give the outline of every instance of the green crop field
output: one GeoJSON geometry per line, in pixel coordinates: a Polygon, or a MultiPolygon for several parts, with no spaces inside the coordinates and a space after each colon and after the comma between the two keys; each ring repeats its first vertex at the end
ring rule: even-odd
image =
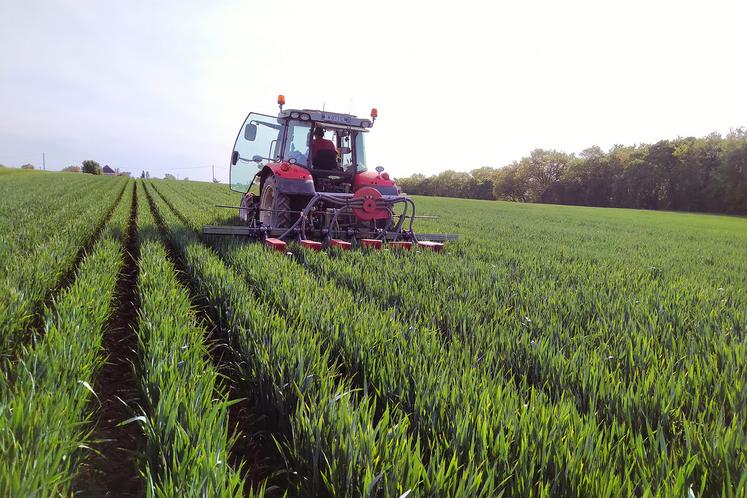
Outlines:
{"type": "Polygon", "coordinates": [[[203,224],[236,223],[235,212],[215,205],[239,205],[239,196],[223,185],[0,169],[0,496],[125,496],[504,497],[747,497],[747,219],[739,217],[417,197],[418,213],[438,217],[416,221],[416,231],[459,233],[440,253],[394,249],[314,252],[290,242],[286,254],[240,240],[202,236],[203,224]]]}

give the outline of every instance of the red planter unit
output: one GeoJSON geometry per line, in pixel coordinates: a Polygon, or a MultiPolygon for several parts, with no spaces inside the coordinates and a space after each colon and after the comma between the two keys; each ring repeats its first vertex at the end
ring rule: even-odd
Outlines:
{"type": "Polygon", "coordinates": [[[270,248],[283,252],[285,252],[286,244],[285,242],[279,239],[275,238],[266,238],[265,241],[265,245],[270,248]]]}
{"type": "Polygon", "coordinates": [[[374,249],[378,250],[382,248],[382,241],[377,239],[361,239],[360,241],[361,247],[366,248],[374,249]]]}
{"type": "Polygon", "coordinates": [[[443,243],[439,243],[430,241],[420,241],[419,243],[418,241],[418,246],[424,249],[428,249],[433,251],[434,252],[440,252],[442,249],[444,245],[443,243]]]}
{"type": "Polygon", "coordinates": [[[300,243],[303,247],[317,251],[320,251],[322,248],[322,243],[320,242],[315,241],[311,240],[301,240],[300,243]]]}
{"type": "Polygon", "coordinates": [[[406,241],[395,241],[387,243],[389,247],[406,250],[411,250],[412,246],[412,242],[406,241]]]}
{"type": "Polygon", "coordinates": [[[330,242],[330,247],[334,247],[338,248],[342,250],[350,250],[352,246],[353,245],[349,242],[339,239],[332,239],[330,242]]]}

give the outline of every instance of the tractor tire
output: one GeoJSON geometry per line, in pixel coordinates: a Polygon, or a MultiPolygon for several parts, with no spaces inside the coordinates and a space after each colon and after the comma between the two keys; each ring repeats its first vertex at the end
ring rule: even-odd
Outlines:
{"type": "Polygon", "coordinates": [[[256,207],[254,202],[254,198],[253,194],[249,193],[245,193],[242,197],[240,205],[239,214],[240,219],[246,224],[250,224],[255,218],[256,213],[255,211],[256,207]]]}
{"type": "Polygon", "coordinates": [[[277,191],[277,183],[274,176],[270,176],[265,180],[260,199],[260,210],[259,219],[262,224],[274,228],[286,228],[290,227],[292,218],[290,197],[286,194],[277,191]]]}

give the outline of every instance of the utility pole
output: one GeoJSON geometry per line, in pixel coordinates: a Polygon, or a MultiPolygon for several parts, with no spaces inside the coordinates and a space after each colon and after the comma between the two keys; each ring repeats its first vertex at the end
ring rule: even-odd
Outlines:
{"type": "Polygon", "coordinates": [[[44,153],[43,151],[43,170],[46,170],[45,151],[44,153]]]}
{"type": "Polygon", "coordinates": [[[214,163],[212,166],[212,178],[213,182],[215,182],[215,178],[214,163]]]}

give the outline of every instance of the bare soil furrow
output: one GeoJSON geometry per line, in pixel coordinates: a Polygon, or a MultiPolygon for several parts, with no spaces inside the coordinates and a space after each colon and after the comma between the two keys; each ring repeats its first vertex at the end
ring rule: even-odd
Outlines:
{"type": "Polygon", "coordinates": [[[94,452],[78,476],[75,483],[76,495],[86,497],[123,496],[141,496],[145,494],[144,481],[138,471],[138,460],[137,455],[143,444],[143,433],[138,423],[122,424],[125,420],[140,414],[140,390],[134,373],[137,345],[138,298],[137,289],[139,248],[137,240],[137,227],[136,222],[138,205],[137,182],[133,192],[132,204],[125,242],[124,266],[118,278],[115,294],[114,312],[111,318],[103,341],[104,353],[108,358],[97,378],[94,388],[101,403],[94,406],[95,412],[92,439],[94,452]]]}

